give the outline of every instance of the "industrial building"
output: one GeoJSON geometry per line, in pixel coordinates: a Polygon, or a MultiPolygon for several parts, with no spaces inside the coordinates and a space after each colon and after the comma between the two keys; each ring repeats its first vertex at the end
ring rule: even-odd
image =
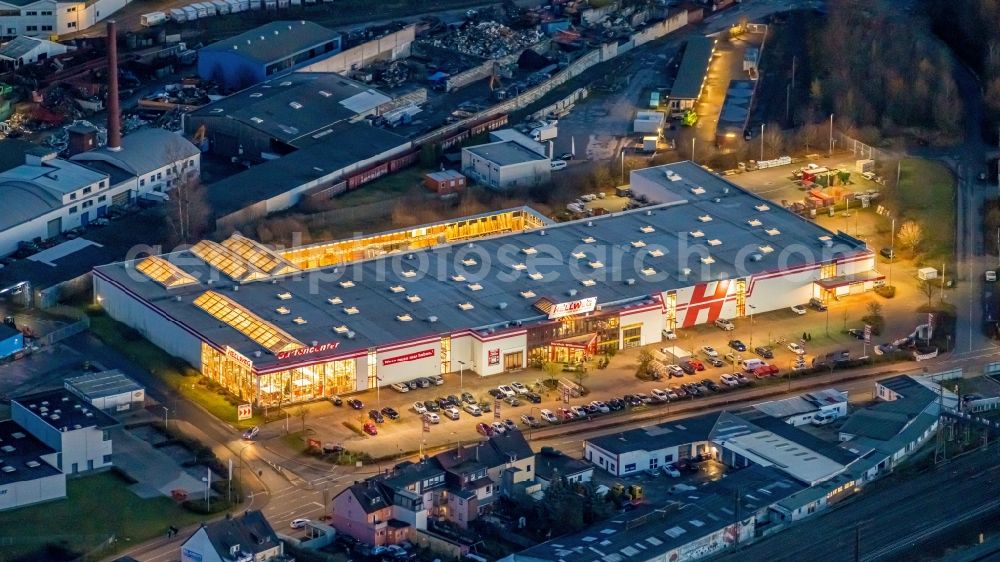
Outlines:
{"type": "Polygon", "coordinates": [[[846,417],[848,408],[848,396],[846,391],[840,391],[833,389],[825,389],[787,398],[769,401],[753,405],[752,408],[771,416],[781,419],[787,423],[797,426],[811,423],[816,419],[817,415],[830,416],[834,419],[846,417]]]}
{"type": "MultiPolygon", "coordinates": [[[[175,182],[199,177],[200,169],[200,154],[196,147],[179,135],[162,129],[148,128],[129,135],[119,142],[117,148],[110,146],[79,153],[66,160],[45,149],[35,148],[25,154],[25,164],[0,173],[0,195],[6,203],[0,211],[0,255],[6,255],[16,250],[20,241],[53,238],[69,230],[86,225],[106,214],[111,205],[123,205],[144,194],[169,190],[175,182]]],[[[78,129],[70,132],[71,142],[96,148],[92,141],[97,129],[78,129]]]]}
{"type": "Polygon", "coordinates": [[[662,331],[775,310],[830,296],[829,287],[869,278],[876,261],[863,242],[841,233],[833,233],[767,202],[690,162],[632,171],[632,182],[658,186],[672,198],[660,205],[555,225],[529,209],[521,208],[358,238],[278,251],[236,235],[220,243],[204,241],[185,251],[94,268],[94,296],[110,316],[134,328],[165,351],[184,360],[234,394],[260,405],[310,400],[411,379],[417,375],[465,370],[488,376],[526,367],[531,355],[549,356],[560,362],[576,362],[605,349],[631,348],[660,342],[662,331]]]}
{"type": "Polygon", "coordinates": [[[688,39],[686,48],[669,95],[669,107],[672,113],[680,113],[688,109],[694,108],[703,91],[710,64],[715,51],[717,40],[709,37],[699,36],[688,39]]]}
{"type": "Polygon", "coordinates": [[[65,45],[44,39],[26,36],[20,36],[6,43],[0,49],[0,62],[5,67],[11,70],[59,55],[66,53],[70,48],[65,45]]]}
{"type": "Polygon", "coordinates": [[[62,35],[86,29],[109,17],[127,4],[128,0],[71,1],[57,0],[7,0],[0,3],[0,40],[11,40],[20,35],[47,38],[53,35],[62,35]]]}
{"type": "Polygon", "coordinates": [[[283,73],[302,67],[340,51],[342,38],[339,33],[307,21],[274,21],[236,36],[205,46],[198,50],[198,74],[204,79],[209,79],[234,90],[241,90],[283,73]]]}
{"type": "Polygon", "coordinates": [[[108,467],[112,465],[112,444],[109,428],[119,424],[115,420],[65,389],[54,389],[17,397],[11,401],[11,415],[13,420],[56,452],[55,467],[67,474],[76,474],[108,467]]]}
{"type": "Polygon", "coordinates": [[[65,379],[64,388],[71,392],[94,407],[112,415],[140,409],[145,405],[145,388],[118,370],[99,371],[65,379]]]}
{"type": "Polygon", "coordinates": [[[13,509],[47,501],[64,498],[66,494],[66,478],[64,473],[56,468],[57,451],[41,441],[12,420],[2,420],[0,424],[0,481],[0,511],[13,509]]]}
{"type": "Polygon", "coordinates": [[[551,167],[549,158],[525,147],[515,141],[509,140],[462,148],[462,173],[491,189],[503,191],[519,188],[532,187],[549,183],[551,176],[551,167]]]}
{"type": "Polygon", "coordinates": [[[24,349],[24,340],[22,332],[15,328],[5,323],[0,324],[0,359],[4,359],[12,356],[20,352],[24,349]]]}

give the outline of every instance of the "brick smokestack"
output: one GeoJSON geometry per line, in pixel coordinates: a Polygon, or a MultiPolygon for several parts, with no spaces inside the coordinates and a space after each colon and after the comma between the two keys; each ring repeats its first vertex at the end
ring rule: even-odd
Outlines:
{"type": "Polygon", "coordinates": [[[108,69],[108,95],[107,112],[108,116],[107,131],[107,149],[114,151],[121,151],[121,134],[118,75],[117,43],[116,24],[115,20],[108,20],[107,25],[107,47],[108,69]]]}

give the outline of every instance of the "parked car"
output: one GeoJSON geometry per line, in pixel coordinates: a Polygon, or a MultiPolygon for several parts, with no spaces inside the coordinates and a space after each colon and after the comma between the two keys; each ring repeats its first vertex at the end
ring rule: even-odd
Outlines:
{"type": "Polygon", "coordinates": [[[745,374],[739,373],[733,373],[732,376],[733,376],[739,381],[740,385],[745,385],[750,384],[751,380],[744,375],[745,374]]]}
{"type": "Polygon", "coordinates": [[[985,281],[988,282],[993,283],[991,282],[996,282],[997,278],[997,274],[996,270],[987,270],[985,273],[985,281]]]}
{"type": "Polygon", "coordinates": [[[500,398],[517,396],[515,395],[517,394],[511,386],[507,385],[501,385],[496,388],[503,394],[500,398]]]}
{"type": "Polygon", "coordinates": [[[336,395],[329,399],[332,402],[334,406],[338,406],[338,407],[342,406],[343,402],[343,399],[338,395],[336,395]]]}
{"type": "Polygon", "coordinates": [[[894,250],[888,247],[884,247],[879,250],[880,255],[888,260],[892,260],[894,257],[894,250]]]}
{"type": "Polygon", "coordinates": [[[739,352],[745,352],[747,349],[746,345],[740,340],[735,339],[728,342],[729,347],[739,352]]]}
{"type": "Polygon", "coordinates": [[[436,424],[440,423],[440,419],[439,415],[433,412],[427,412],[424,416],[424,418],[427,422],[432,424],[436,424]]]}
{"type": "Polygon", "coordinates": [[[384,416],[377,410],[371,410],[367,413],[369,418],[377,423],[384,423],[384,416]]]}
{"type": "Polygon", "coordinates": [[[461,395],[461,401],[467,404],[476,404],[476,400],[473,394],[469,392],[463,392],[461,395]]]}
{"type": "Polygon", "coordinates": [[[724,385],[728,387],[735,387],[740,385],[739,379],[732,374],[724,374],[720,376],[720,382],[724,385]]]}
{"type": "Polygon", "coordinates": [[[353,409],[357,410],[361,410],[365,407],[361,400],[352,398],[347,400],[347,404],[353,409]]]}
{"type": "Polygon", "coordinates": [[[742,360],[742,356],[734,352],[730,352],[725,355],[725,359],[727,363],[732,364],[737,363],[742,360]]]}
{"type": "Polygon", "coordinates": [[[721,359],[717,358],[706,358],[706,362],[713,366],[714,367],[718,368],[719,367],[723,367],[725,364],[721,359]]]}
{"type": "Polygon", "coordinates": [[[535,428],[540,427],[540,423],[535,417],[528,414],[521,415],[521,422],[529,427],[535,428]]]}
{"type": "Polygon", "coordinates": [[[509,419],[504,419],[503,424],[507,431],[517,431],[518,429],[517,425],[516,424],[513,420],[509,419]]]}
{"type": "Polygon", "coordinates": [[[668,372],[668,376],[671,377],[683,378],[685,371],[678,365],[674,364],[670,364],[666,366],[668,372]]]}
{"type": "Polygon", "coordinates": [[[506,432],[506,426],[501,421],[497,421],[490,424],[490,426],[495,434],[502,434],[506,432]]]}
{"type": "Polygon", "coordinates": [[[439,408],[444,409],[449,407],[453,405],[449,399],[445,397],[438,397],[435,401],[439,408]]]}
{"type": "Polygon", "coordinates": [[[662,468],[663,474],[674,478],[679,478],[681,475],[680,471],[672,465],[667,465],[662,468]]]}
{"type": "Polygon", "coordinates": [[[680,366],[681,370],[686,374],[691,375],[695,373],[697,369],[688,361],[681,361],[680,366]]]}
{"type": "Polygon", "coordinates": [[[823,425],[827,425],[835,421],[837,417],[836,413],[832,412],[819,412],[812,417],[811,424],[814,425],[821,426],[823,425]]]}
{"type": "Polygon", "coordinates": [[[665,329],[661,332],[663,340],[676,340],[677,336],[674,330],[665,329]]]}
{"type": "Polygon", "coordinates": [[[806,308],[800,305],[796,305],[789,308],[794,313],[798,315],[802,315],[806,314],[806,308]]]}
{"type": "Polygon", "coordinates": [[[420,387],[421,388],[428,388],[431,384],[431,380],[425,377],[421,377],[417,379],[416,380],[416,381],[420,387]]]}
{"type": "Polygon", "coordinates": [[[688,395],[696,397],[701,395],[702,393],[700,388],[692,383],[686,383],[682,386],[688,395]]]}
{"type": "Polygon", "coordinates": [[[777,375],[779,373],[779,369],[773,365],[763,364],[753,369],[752,373],[754,377],[760,379],[769,377],[777,375]]]}
{"type": "Polygon", "coordinates": [[[413,410],[418,414],[423,414],[427,412],[427,410],[423,402],[417,401],[413,403],[413,410]]]}
{"type": "Polygon", "coordinates": [[[653,397],[659,400],[668,402],[669,398],[666,392],[660,389],[652,389],[650,393],[653,397]]]}
{"type": "Polygon", "coordinates": [[[390,385],[391,388],[396,391],[401,393],[405,393],[411,391],[407,383],[398,382],[390,385]]]}
{"type": "Polygon", "coordinates": [[[570,421],[575,420],[576,416],[573,411],[567,408],[557,408],[557,414],[558,418],[563,421],[570,421]]]}
{"type": "Polygon", "coordinates": [[[709,379],[702,379],[699,384],[704,387],[713,392],[717,392],[721,389],[715,382],[709,379]]]}
{"type": "Polygon", "coordinates": [[[725,331],[734,331],[735,327],[731,320],[719,318],[713,323],[717,327],[725,331]]]}
{"type": "Polygon", "coordinates": [[[411,390],[415,390],[419,388],[420,388],[419,381],[418,383],[417,379],[412,379],[414,380],[411,380],[406,383],[411,390]]]}
{"type": "Polygon", "coordinates": [[[491,426],[485,423],[479,423],[476,427],[478,433],[487,437],[492,437],[495,433],[491,426]]]}
{"type": "Polygon", "coordinates": [[[773,352],[772,348],[765,346],[758,346],[754,348],[754,352],[761,357],[767,359],[773,359],[773,352]]]}
{"type": "Polygon", "coordinates": [[[303,528],[312,521],[310,519],[302,518],[295,518],[290,523],[290,527],[293,529],[299,529],[303,528]]]}
{"type": "Polygon", "coordinates": [[[509,386],[519,395],[525,395],[529,393],[529,389],[523,384],[519,382],[513,382],[509,386]]]}
{"type": "Polygon", "coordinates": [[[606,403],[611,411],[620,411],[624,409],[625,405],[623,401],[617,398],[613,398],[606,403]]]}
{"type": "Polygon", "coordinates": [[[369,421],[364,423],[363,430],[366,434],[374,436],[378,434],[377,428],[375,423],[369,421]]]}
{"type": "Polygon", "coordinates": [[[520,405],[520,402],[515,396],[512,396],[505,398],[504,401],[513,407],[516,407],[520,405]]]}
{"type": "Polygon", "coordinates": [[[432,384],[437,385],[442,385],[444,384],[444,380],[442,376],[438,375],[434,375],[429,377],[428,378],[432,384]]]}
{"type": "Polygon", "coordinates": [[[596,409],[598,413],[608,413],[611,411],[609,405],[602,401],[594,401],[589,404],[596,409]]]}
{"type": "Polygon", "coordinates": [[[804,355],[806,352],[802,346],[795,342],[789,342],[787,345],[788,350],[798,355],[804,355]]]}
{"type": "Polygon", "coordinates": [[[827,306],[823,301],[815,297],[810,299],[808,305],[815,310],[822,312],[827,310],[827,306]]]}
{"type": "Polygon", "coordinates": [[[538,394],[534,392],[529,392],[524,395],[525,399],[534,404],[538,404],[542,401],[542,397],[538,394]]]}
{"type": "Polygon", "coordinates": [[[385,407],[381,409],[381,414],[387,418],[391,420],[395,420],[400,417],[399,413],[392,407],[385,407]]]}
{"type": "Polygon", "coordinates": [[[442,414],[452,420],[460,420],[460,412],[457,407],[452,406],[443,410],[442,414]]]}
{"type": "Polygon", "coordinates": [[[482,415],[482,412],[478,405],[473,403],[467,403],[462,407],[466,412],[473,416],[478,417],[482,415]]]}
{"type": "Polygon", "coordinates": [[[565,169],[568,165],[566,161],[558,159],[550,162],[551,171],[557,171],[565,169]]]}
{"type": "Polygon", "coordinates": [[[715,348],[711,346],[705,345],[700,348],[701,353],[705,356],[709,358],[719,358],[719,353],[715,348]]]}
{"type": "Polygon", "coordinates": [[[259,433],[260,429],[258,426],[253,426],[243,432],[242,437],[245,440],[254,440],[259,433]]]}
{"type": "Polygon", "coordinates": [[[580,406],[572,406],[570,409],[576,418],[584,418],[588,417],[589,413],[584,407],[580,406]]]}
{"type": "Polygon", "coordinates": [[[452,406],[460,406],[462,402],[460,398],[458,396],[454,395],[449,395],[448,394],[447,399],[451,402],[452,406]]]}
{"type": "Polygon", "coordinates": [[[427,412],[436,412],[440,410],[440,406],[436,402],[431,400],[423,401],[423,405],[424,405],[427,412]]]}
{"type": "Polygon", "coordinates": [[[554,424],[559,423],[558,419],[552,411],[548,409],[542,409],[539,413],[541,418],[547,422],[554,424]]]}
{"type": "Polygon", "coordinates": [[[694,358],[690,358],[686,360],[688,364],[698,371],[703,371],[705,368],[704,364],[699,360],[694,358]]]}
{"type": "Polygon", "coordinates": [[[494,388],[495,389],[489,389],[488,394],[492,397],[496,399],[502,399],[507,396],[504,392],[498,389],[494,388]]]}

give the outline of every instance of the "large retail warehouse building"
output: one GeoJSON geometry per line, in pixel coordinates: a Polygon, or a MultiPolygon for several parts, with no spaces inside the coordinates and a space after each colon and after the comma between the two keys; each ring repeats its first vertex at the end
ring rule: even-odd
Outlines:
{"type": "Polygon", "coordinates": [[[684,327],[802,304],[810,298],[867,290],[880,280],[873,255],[861,241],[843,234],[834,234],[745,191],[694,164],[686,162],[632,172],[632,190],[662,204],[581,221],[554,224],[524,208],[358,238],[276,252],[237,234],[221,243],[202,241],[187,251],[104,266],[95,269],[95,296],[112,317],[133,327],[158,346],[200,368],[201,372],[242,398],[263,405],[315,399],[462,368],[485,376],[523,368],[534,353],[554,361],[576,361],[605,349],[634,347],[659,342],[663,328],[684,327]]]}

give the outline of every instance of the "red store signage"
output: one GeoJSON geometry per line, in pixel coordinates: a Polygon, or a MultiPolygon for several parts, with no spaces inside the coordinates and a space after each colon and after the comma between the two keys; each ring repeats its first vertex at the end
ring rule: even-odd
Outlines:
{"type": "Polygon", "coordinates": [[[339,346],[339,342],[329,342],[320,345],[304,347],[292,350],[278,352],[275,356],[280,360],[304,356],[322,352],[336,350],[339,346]]]}
{"type": "Polygon", "coordinates": [[[382,361],[383,366],[393,365],[394,364],[413,361],[434,356],[435,352],[432,348],[423,350],[403,355],[385,358],[382,361]]]}

